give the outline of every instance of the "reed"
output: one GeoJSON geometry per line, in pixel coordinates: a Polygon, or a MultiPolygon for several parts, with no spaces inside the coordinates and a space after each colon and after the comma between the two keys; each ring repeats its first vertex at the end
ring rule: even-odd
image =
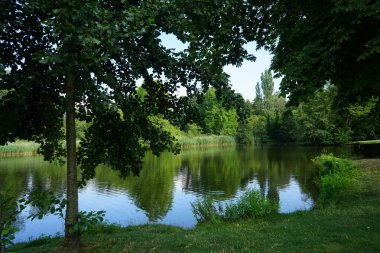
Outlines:
{"type": "Polygon", "coordinates": [[[7,145],[1,146],[0,147],[0,157],[7,157],[26,156],[32,156],[37,155],[37,151],[39,147],[39,144],[33,142],[27,141],[17,141],[12,143],[8,143],[7,145]]]}
{"type": "Polygon", "coordinates": [[[236,145],[235,137],[234,136],[230,136],[220,135],[221,136],[213,135],[201,135],[199,136],[181,136],[177,137],[179,143],[183,149],[195,147],[219,146],[225,146],[236,145]]]}

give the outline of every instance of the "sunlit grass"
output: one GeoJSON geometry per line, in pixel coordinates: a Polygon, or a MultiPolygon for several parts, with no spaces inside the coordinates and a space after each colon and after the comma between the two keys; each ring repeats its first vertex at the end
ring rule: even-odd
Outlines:
{"type": "Polygon", "coordinates": [[[369,140],[365,141],[358,141],[352,142],[349,144],[380,144],[380,140],[369,140]]]}
{"type": "Polygon", "coordinates": [[[23,156],[29,156],[36,155],[39,147],[39,144],[33,142],[25,141],[17,141],[12,143],[8,143],[7,145],[1,146],[0,147],[0,157],[23,156]]]}
{"type": "Polygon", "coordinates": [[[202,135],[198,136],[190,137],[185,136],[181,136],[177,137],[178,141],[182,148],[198,147],[213,146],[220,146],[235,145],[236,143],[235,138],[234,136],[230,136],[220,135],[221,136],[213,135],[202,135]]]}

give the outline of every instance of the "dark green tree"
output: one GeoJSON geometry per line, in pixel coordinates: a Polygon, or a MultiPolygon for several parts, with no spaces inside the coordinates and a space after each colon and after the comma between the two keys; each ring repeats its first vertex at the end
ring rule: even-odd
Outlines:
{"type": "Polygon", "coordinates": [[[206,93],[203,98],[202,103],[198,105],[198,110],[202,120],[201,119],[200,125],[202,128],[204,133],[208,134],[223,135],[228,135],[235,136],[238,124],[238,116],[236,112],[236,109],[231,106],[231,110],[223,106],[222,101],[218,100],[216,95],[216,91],[214,88],[210,88],[206,93]]]}
{"type": "MultiPolygon", "coordinates": [[[[260,78],[261,84],[261,88],[263,95],[263,100],[266,101],[270,100],[271,96],[272,97],[274,90],[274,83],[272,75],[272,73],[270,70],[266,70],[262,73],[261,74],[260,78]]],[[[257,92],[257,87],[256,90],[257,92]]]]}
{"type": "Polygon", "coordinates": [[[262,22],[269,21],[271,27],[265,37],[274,56],[271,68],[279,75],[283,76],[281,83],[281,91],[285,94],[289,94],[289,99],[293,103],[313,95],[316,90],[324,86],[325,82],[329,80],[337,86],[339,94],[338,101],[347,103],[355,101],[366,100],[372,96],[380,97],[380,76],[378,72],[380,68],[380,1],[353,0],[343,1],[338,0],[324,1],[303,1],[281,0],[279,1],[266,1],[261,10],[267,14],[263,16],[262,22]],[[266,19],[269,14],[270,20],[266,19]]]}
{"type": "Polygon", "coordinates": [[[255,88],[255,98],[253,103],[256,111],[258,114],[262,113],[263,105],[263,101],[262,90],[259,82],[257,82],[255,88]]]}
{"type": "Polygon", "coordinates": [[[253,59],[242,46],[263,32],[258,25],[255,8],[245,1],[157,1],[153,0],[143,1],[67,1],[39,0],[33,1],[19,0],[2,2],[0,26],[0,91],[7,91],[0,96],[0,145],[14,141],[18,138],[35,141],[41,144],[40,152],[49,160],[67,157],[67,203],[65,225],[65,248],[76,249],[80,246],[80,236],[76,226],[78,222],[78,193],[77,164],[81,165],[82,183],[94,176],[96,165],[104,163],[119,171],[121,176],[126,176],[131,172],[137,174],[141,166],[141,160],[147,147],[141,142],[149,143],[149,147],[155,155],[166,149],[175,150],[170,135],[150,122],[148,117],[152,112],[160,114],[169,119],[174,117],[178,100],[174,93],[179,85],[184,86],[190,94],[196,89],[196,83],[202,83],[203,89],[212,84],[216,86],[227,86],[227,76],[223,72],[223,66],[229,64],[240,65],[244,59],[253,59]],[[163,33],[174,34],[180,41],[190,43],[185,51],[178,53],[161,45],[159,36],[163,33]],[[75,119],[87,122],[88,126],[77,153],[76,145],[75,119]],[[139,77],[145,80],[143,87],[147,93],[143,102],[136,93],[136,81],[139,77]],[[66,115],[66,132],[62,132],[63,116],[66,115]],[[62,147],[65,139],[67,150],[62,147]],[[165,79],[158,83],[153,80],[165,79]]]}
{"type": "Polygon", "coordinates": [[[337,91],[336,87],[331,85],[315,92],[314,97],[305,102],[300,103],[300,105],[292,110],[292,114],[295,124],[288,130],[296,136],[298,142],[313,144],[338,144],[345,143],[350,140],[351,131],[350,130],[346,123],[346,118],[338,108],[334,107],[333,103],[337,95],[337,91]]]}

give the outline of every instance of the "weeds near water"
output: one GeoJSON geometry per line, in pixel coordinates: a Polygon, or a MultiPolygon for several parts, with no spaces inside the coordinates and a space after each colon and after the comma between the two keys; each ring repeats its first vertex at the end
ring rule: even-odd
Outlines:
{"type": "Polygon", "coordinates": [[[349,161],[345,159],[335,157],[332,155],[321,155],[313,159],[319,173],[318,183],[320,187],[320,193],[317,202],[317,206],[324,206],[339,201],[339,199],[349,191],[355,190],[357,185],[358,179],[358,172],[353,164],[349,161]]]}
{"type": "Polygon", "coordinates": [[[32,142],[24,141],[17,141],[13,143],[8,143],[7,145],[1,146],[0,147],[0,157],[25,156],[37,155],[37,151],[40,145],[36,143],[32,142]]]}
{"type": "Polygon", "coordinates": [[[17,217],[21,212],[25,208],[17,202],[17,198],[13,196],[13,194],[8,190],[4,191],[0,189],[0,252],[4,252],[5,247],[9,246],[9,245],[13,244],[13,240],[15,239],[15,233],[19,231],[19,228],[14,225],[17,217]]]}
{"type": "Polygon", "coordinates": [[[215,204],[211,197],[212,196],[206,196],[201,199],[196,200],[194,203],[191,203],[193,213],[197,222],[202,223],[207,221],[210,222],[220,220],[221,216],[221,214],[222,213],[218,212],[218,209],[215,204]]]}
{"type": "Polygon", "coordinates": [[[265,197],[259,190],[248,190],[234,203],[226,204],[224,212],[224,220],[235,220],[245,218],[259,218],[278,213],[278,208],[279,208],[278,204],[273,202],[265,197]]]}
{"type": "Polygon", "coordinates": [[[278,204],[273,202],[265,197],[259,190],[250,189],[243,193],[243,194],[237,201],[228,203],[224,205],[220,203],[218,204],[214,203],[210,196],[207,196],[202,199],[195,202],[191,204],[194,216],[199,223],[206,222],[212,222],[220,220],[230,221],[247,218],[260,218],[274,214],[278,213],[278,204]]]}
{"type": "Polygon", "coordinates": [[[189,136],[191,137],[183,136],[176,137],[178,138],[178,142],[183,148],[190,147],[195,147],[200,146],[198,147],[207,146],[218,146],[235,145],[236,143],[235,139],[233,136],[229,136],[219,135],[221,136],[213,135],[202,135],[200,136],[189,136]]]}

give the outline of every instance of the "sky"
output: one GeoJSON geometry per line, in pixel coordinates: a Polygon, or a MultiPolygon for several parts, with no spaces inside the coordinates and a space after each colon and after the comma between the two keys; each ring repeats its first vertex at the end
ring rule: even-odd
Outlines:
{"type": "MultiPolygon", "coordinates": [[[[224,69],[225,72],[230,75],[230,82],[234,90],[239,93],[242,94],[245,99],[252,101],[255,96],[255,86],[257,82],[260,82],[260,76],[262,72],[270,67],[271,60],[271,56],[268,52],[264,50],[260,50],[256,51],[254,43],[249,43],[244,46],[248,51],[250,53],[256,56],[256,62],[244,61],[243,64],[238,68],[231,65],[226,66],[224,69]]],[[[164,34],[160,36],[161,42],[165,47],[174,49],[177,51],[181,51],[185,49],[187,45],[181,42],[173,35],[164,34]]],[[[275,85],[275,91],[278,91],[280,79],[274,79],[275,85]]]]}

